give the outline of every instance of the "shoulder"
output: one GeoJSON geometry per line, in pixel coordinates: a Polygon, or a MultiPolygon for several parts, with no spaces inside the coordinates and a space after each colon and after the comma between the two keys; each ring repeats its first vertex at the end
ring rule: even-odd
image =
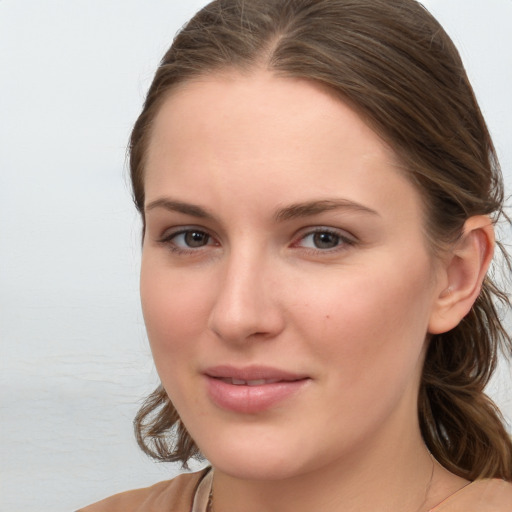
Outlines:
{"type": "Polygon", "coordinates": [[[512,483],[497,479],[484,479],[475,481],[465,487],[436,507],[430,512],[512,512],[512,483]]]}
{"type": "Polygon", "coordinates": [[[195,491],[199,483],[203,477],[210,469],[208,468],[199,472],[180,475],[171,480],[161,482],[146,488],[132,490],[114,495],[101,501],[81,509],[76,512],[182,512],[188,512],[191,507],[195,491]]]}

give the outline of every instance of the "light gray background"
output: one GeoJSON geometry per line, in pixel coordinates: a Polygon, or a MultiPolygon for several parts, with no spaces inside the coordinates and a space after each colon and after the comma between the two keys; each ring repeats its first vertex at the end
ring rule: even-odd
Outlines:
{"type": "MultiPolygon", "coordinates": [[[[139,452],[132,435],[131,422],[141,399],[158,384],[146,340],[138,302],[139,223],[131,202],[125,169],[125,146],[156,65],[178,28],[205,2],[198,0],[0,0],[0,416],[0,511],[13,512],[71,510],[121,490],[142,486],[173,476],[179,467],[154,464],[139,452]]],[[[495,140],[510,189],[512,182],[512,52],[512,0],[431,0],[427,3],[459,45],[495,140]]],[[[511,422],[512,414],[512,375],[505,364],[491,391],[511,422]]]]}

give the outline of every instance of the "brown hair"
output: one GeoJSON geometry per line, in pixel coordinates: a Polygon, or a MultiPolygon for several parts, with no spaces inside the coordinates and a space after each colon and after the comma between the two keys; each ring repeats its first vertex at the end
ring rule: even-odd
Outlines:
{"type": "MultiPolygon", "coordinates": [[[[491,214],[495,222],[503,212],[503,184],[498,162],[490,136],[455,46],[439,24],[419,3],[413,0],[215,0],[199,12],[178,34],[160,64],[131,137],[130,165],[135,203],[144,220],[144,162],[153,120],[161,104],[176,85],[217,70],[232,68],[245,72],[261,66],[283,76],[298,77],[322,83],[359,112],[368,123],[398,154],[410,179],[420,190],[428,212],[426,230],[434,250],[458,237],[466,219],[477,214],[491,214]]],[[[471,480],[481,477],[500,477],[512,481],[512,444],[497,408],[483,391],[495,369],[499,346],[509,353],[512,343],[499,318],[496,299],[510,307],[509,299],[488,275],[471,311],[456,328],[444,334],[432,336],[426,356],[418,402],[419,419],[425,442],[438,461],[455,474],[471,480]]],[[[187,462],[188,458],[200,455],[163,388],[159,387],[145,402],[134,421],[137,439],[143,451],[160,460],[187,462]]]]}

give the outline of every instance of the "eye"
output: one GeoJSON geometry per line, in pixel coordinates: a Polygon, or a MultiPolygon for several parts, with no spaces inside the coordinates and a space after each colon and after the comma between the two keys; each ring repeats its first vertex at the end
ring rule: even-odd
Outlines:
{"type": "Polygon", "coordinates": [[[340,241],[340,237],[334,233],[328,232],[317,232],[306,236],[304,239],[305,245],[319,249],[331,249],[339,245],[340,241]]]}
{"type": "Polygon", "coordinates": [[[337,230],[324,228],[318,228],[302,236],[295,246],[316,250],[331,250],[343,247],[349,245],[354,245],[356,242],[343,232],[337,230]]]}
{"type": "Polygon", "coordinates": [[[196,230],[191,230],[174,235],[173,240],[175,244],[180,246],[184,246],[188,248],[196,248],[201,247],[207,245],[210,239],[210,236],[204,232],[196,230]]]}
{"type": "Polygon", "coordinates": [[[191,228],[184,229],[167,234],[158,241],[161,243],[167,245],[175,252],[185,252],[211,245],[216,245],[214,239],[206,232],[199,229],[191,228]]]}

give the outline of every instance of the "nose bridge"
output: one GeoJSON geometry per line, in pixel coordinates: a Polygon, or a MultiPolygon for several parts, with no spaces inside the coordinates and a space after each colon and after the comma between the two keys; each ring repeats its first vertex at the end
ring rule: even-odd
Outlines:
{"type": "Polygon", "coordinates": [[[219,277],[218,292],[210,316],[210,327],[219,337],[229,341],[243,341],[256,335],[263,337],[270,337],[275,335],[281,330],[282,322],[275,294],[270,285],[270,275],[273,271],[271,258],[267,251],[250,243],[240,243],[230,249],[223,263],[223,271],[219,277]]]}

